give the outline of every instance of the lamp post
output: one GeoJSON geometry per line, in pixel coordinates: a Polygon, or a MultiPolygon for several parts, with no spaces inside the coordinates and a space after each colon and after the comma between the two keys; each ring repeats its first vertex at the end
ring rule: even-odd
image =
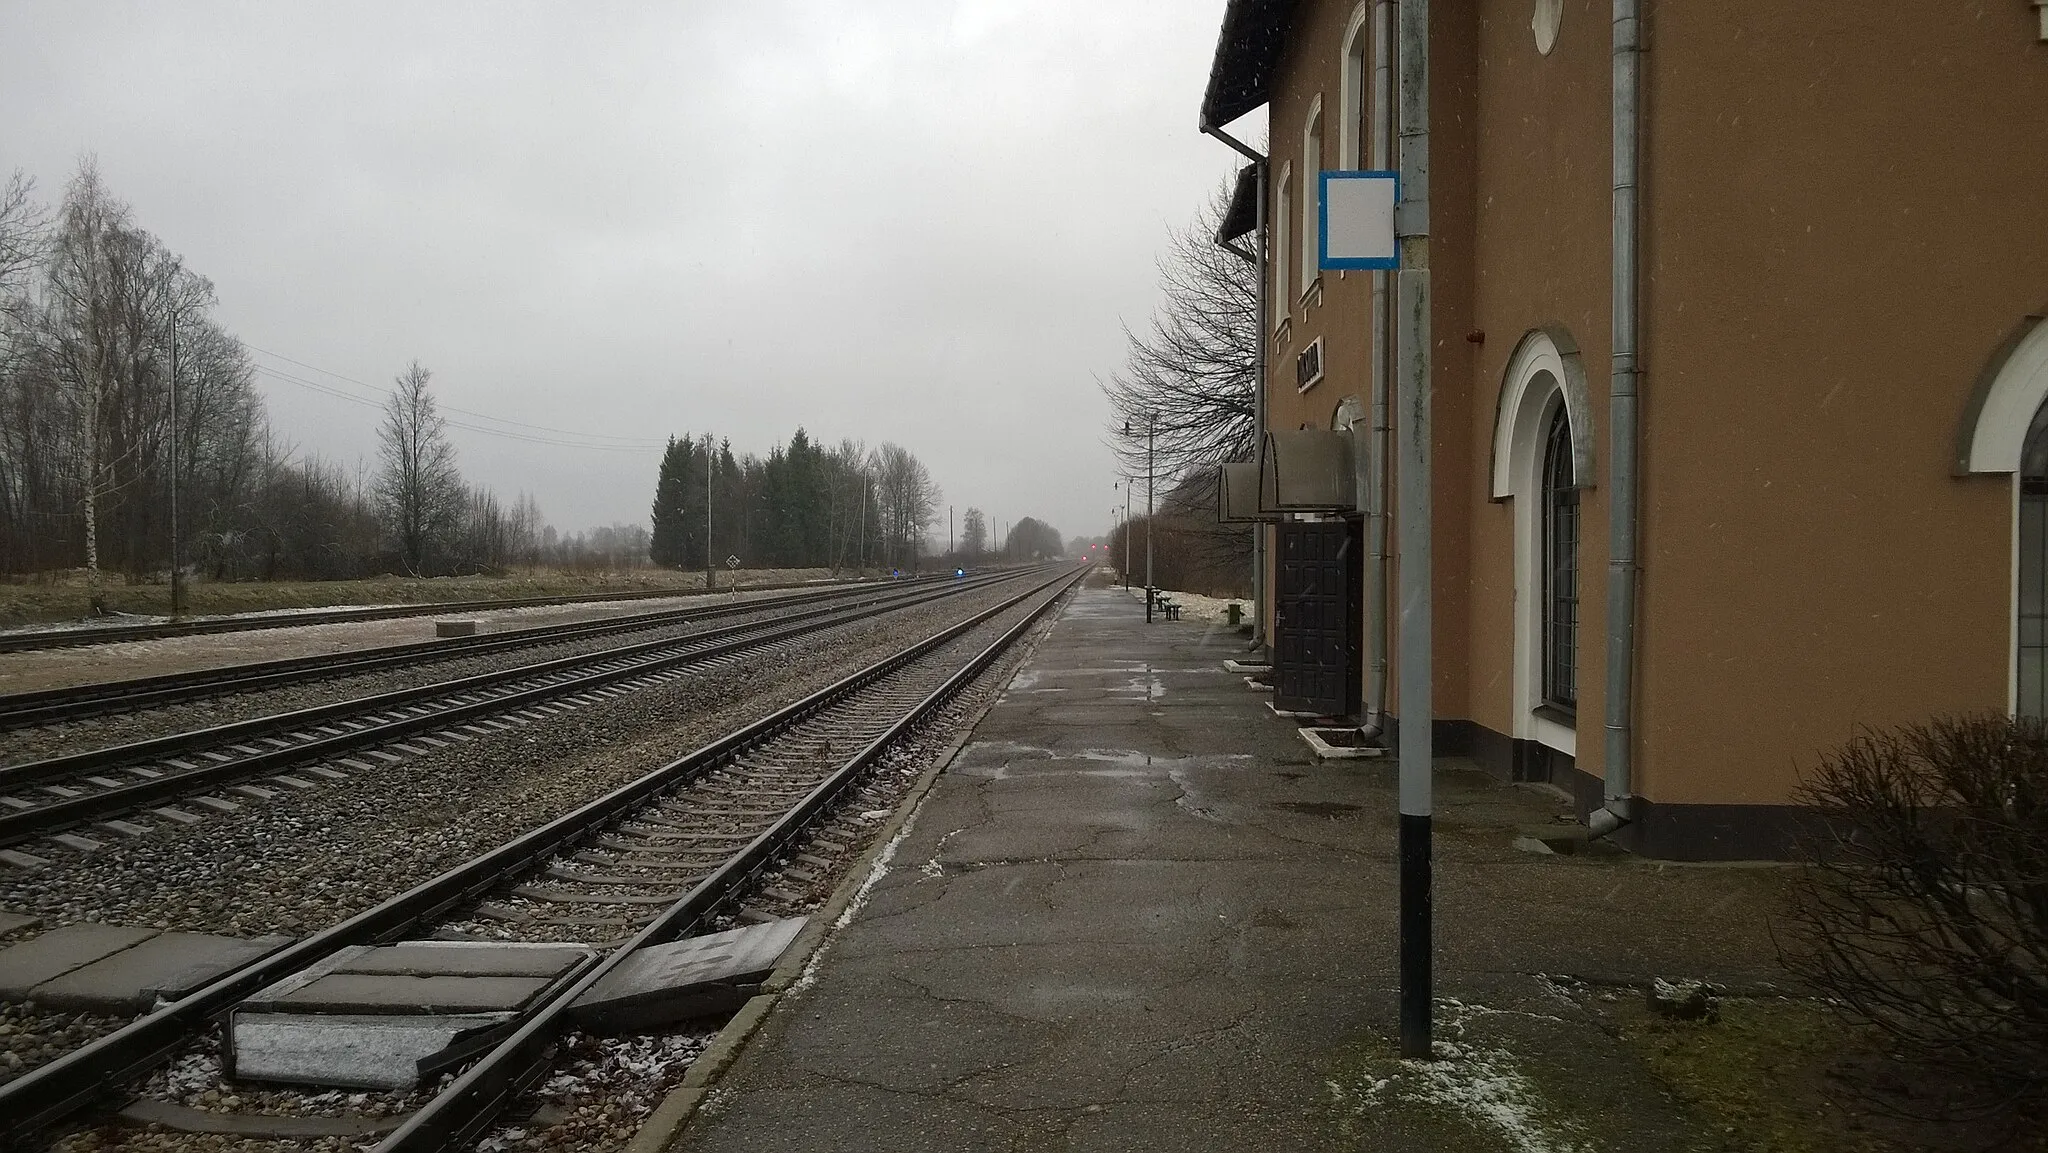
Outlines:
{"type": "Polygon", "coordinates": [[[170,311],[169,438],[170,442],[169,493],[169,527],[171,539],[171,609],[173,618],[182,617],[187,609],[181,566],[182,554],[179,516],[178,327],[178,310],[175,302],[170,311]]]}
{"type": "MultiPolygon", "coordinates": [[[[1153,544],[1155,456],[1156,438],[1156,413],[1147,413],[1147,518],[1147,537],[1146,622],[1152,623],[1156,589],[1154,585],[1153,544]]],[[[1124,434],[1127,438],[1132,436],[1130,421],[1125,421],[1124,434]]]]}
{"type": "Polygon", "coordinates": [[[1131,558],[1131,530],[1129,525],[1130,513],[1130,478],[1123,478],[1113,487],[1122,488],[1124,494],[1123,527],[1126,547],[1122,570],[1124,589],[1128,591],[1130,584],[1131,558]]]}

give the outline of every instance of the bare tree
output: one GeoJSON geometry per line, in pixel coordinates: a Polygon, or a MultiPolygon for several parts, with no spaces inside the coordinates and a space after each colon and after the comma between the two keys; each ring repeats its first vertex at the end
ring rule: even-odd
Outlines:
{"type": "Polygon", "coordinates": [[[76,430],[71,461],[78,485],[91,612],[105,612],[100,550],[100,515],[102,503],[137,476],[158,402],[154,389],[143,389],[162,336],[162,306],[169,302],[162,286],[176,278],[177,264],[150,235],[134,227],[127,206],[112,198],[91,158],[84,160],[66,191],[45,277],[46,301],[38,324],[42,356],[76,430]]]}
{"type": "Polygon", "coordinates": [[[397,544],[401,562],[412,575],[423,575],[459,519],[466,497],[451,444],[429,387],[430,372],[415,361],[398,377],[380,428],[380,457],[383,464],[377,491],[387,528],[397,544]]]}
{"type": "Polygon", "coordinates": [[[878,516],[886,563],[898,566],[908,563],[914,567],[926,528],[934,522],[941,494],[926,467],[909,450],[893,443],[885,443],[876,450],[874,460],[879,511],[878,516]]]}
{"type": "Polygon", "coordinates": [[[45,223],[42,211],[33,198],[34,181],[23,172],[17,169],[0,188],[0,294],[13,294],[40,259],[46,242],[45,223]]]}
{"type": "Polygon", "coordinates": [[[979,508],[971,507],[963,513],[961,544],[961,552],[971,561],[977,560],[986,549],[988,544],[988,531],[985,514],[979,508]]]}
{"type": "Polygon", "coordinates": [[[1111,407],[1112,440],[1126,475],[1142,475],[1148,468],[1147,430],[1151,433],[1152,468],[1166,484],[1214,463],[1253,459],[1258,383],[1258,277],[1254,265],[1217,245],[1214,238],[1229,204],[1230,186],[1223,186],[1188,228],[1175,230],[1159,263],[1163,301],[1144,335],[1127,330],[1127,365],[1102,387],[1111,407]]]}

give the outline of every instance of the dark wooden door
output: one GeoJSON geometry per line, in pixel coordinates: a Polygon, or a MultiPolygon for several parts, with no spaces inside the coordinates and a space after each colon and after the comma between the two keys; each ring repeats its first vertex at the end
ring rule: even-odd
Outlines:
{"type": "Polygon", "coordinates": [[[1352,715],[1359,707],[1362,677],[1361,645],[1362,575],[1361,522],[1354,520],[1319,522],[1284,522],[1280,524],[1274,648],[1275,705],[1278,709],[1336,717],[1352,715]]]}

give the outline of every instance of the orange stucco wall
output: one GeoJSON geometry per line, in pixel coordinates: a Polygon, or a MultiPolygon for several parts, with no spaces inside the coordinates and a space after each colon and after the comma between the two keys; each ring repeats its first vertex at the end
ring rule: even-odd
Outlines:
{"type": "MultiPolygon", "coordinates": [[[[1698,4],[1646,0],[1641,574],[1635,791],[1663,803],[1780,803],[1791,798],[1799,767],[1861,726],[1920,719],[1939,712],[2008,704],[2011,486],[2004,478],[1955,478],[1948,467],[1958,420],[1984,361],[2023,316],[2048,302],[2048,52],[2024,3],[1792,5],[1766,0],[1698,4]]],[[[1568,0],[1555,50],[1537,53],[1527,0],[1470,0],[1432,6],[1432,264],[1434,284],[1437,713],[1513,734],[1513,508],[1489,497],[1493,423],[1506,364],[1524,332],[1556,324],[1576,341],[1588,383],[1596,469],[1582,504],[1579,769],[1600,775],[1609,476],[1610,7],[1599,0],[1568,0]]],[[[1368,399],[1369,276],[1324,277],[1320,300],[1294,307],[1290,339],[1272,346],[1268,405],[1273,428],[1324,427],[1344,395],[1368,399]],[[1317,335],[1325,340],[1326,380],[1303,395],[1293,389],[1293,354],[1317,335]]],[[[1327,164],[1335,166],[1341,40],[1353,3],[1309,0],[1299,7],[1271,108],[1275,164],[1291,162],[1302,187],[1301,122],[1316,93],[1324,98],[1327,164]]]]}

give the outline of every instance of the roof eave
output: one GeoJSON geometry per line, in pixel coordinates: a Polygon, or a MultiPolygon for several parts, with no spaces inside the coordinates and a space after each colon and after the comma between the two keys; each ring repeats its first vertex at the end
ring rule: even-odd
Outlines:
{"type": "Polygon", "coordinates": [[[1274,72],[1295,5],[1295,0],[1229,0],[1201,109],[1201,126],[1205,129],[1220,128],[1268,102],[1274,72]]]}

